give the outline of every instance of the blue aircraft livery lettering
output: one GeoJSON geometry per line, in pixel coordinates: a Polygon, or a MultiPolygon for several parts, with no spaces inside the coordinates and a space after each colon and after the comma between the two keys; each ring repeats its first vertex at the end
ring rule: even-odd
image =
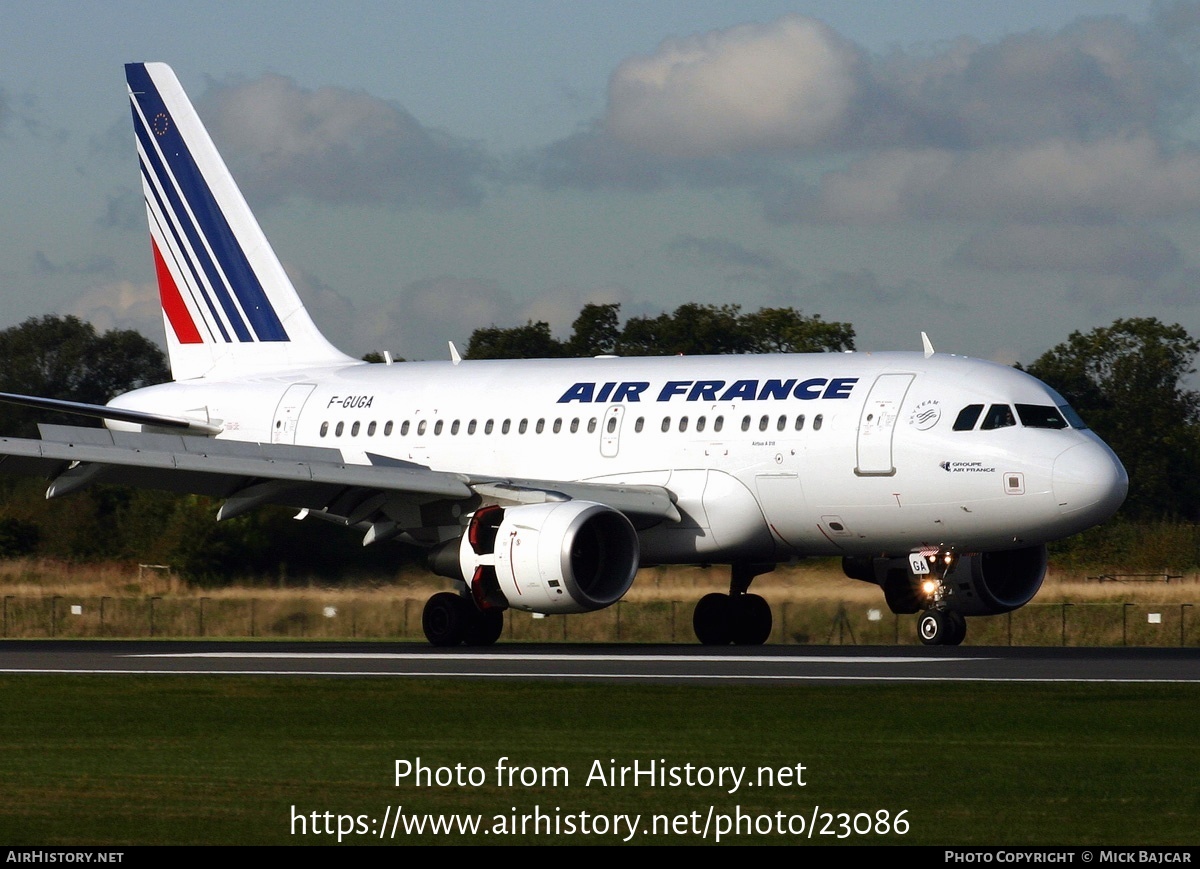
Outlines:
{"type": "MultiPolygon", "coordinates": [[[[737,380],[730,384],[723,380],[667,381],[658,392],[655,401],[666,402],[678,398],[688,402],[746,401],[793,398],[803,400],[849,398],[858,377],[848,378],[812,378],[801,381],[797,379],[737,380]]],[[[640,402],[642,394],[650,388],[650,382],[576,382],[562,394],[556,403],[640,402]]]]}

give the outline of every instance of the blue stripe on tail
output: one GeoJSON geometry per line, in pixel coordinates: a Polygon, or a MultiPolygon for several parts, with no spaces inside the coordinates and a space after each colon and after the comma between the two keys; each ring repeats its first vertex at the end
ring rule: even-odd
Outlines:
{"type": "Polygon", "coordinates": [[[134,127],[148,162],[145,170],[157,179],[168,201],[158,203],[165,213],[172,213],[184,233],[197,260],[189,268],[202,270],[240,341],[286,341],[290,340],[244,252],[197,165],[144,65],[126,64],[127,83],[143,116],[155,129],[148,129],[134,109],[134,127]],[[245,317],[237,309],[230,292],[237,298],[245,317]],[[156,144],[167,162],[164,168],[156,149],[156,144]],[[172,174],[179,189],[171,181],[172,174]]]}

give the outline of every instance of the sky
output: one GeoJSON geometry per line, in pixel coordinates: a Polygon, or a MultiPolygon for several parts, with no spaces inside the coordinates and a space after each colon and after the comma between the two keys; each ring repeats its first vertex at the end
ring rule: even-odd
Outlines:
{"type": "Polygon", "coordinates": [[[163,341],[123,71],[125,62],[157,60],[172,64],[319,326],[346,353],[388,350],[408,359],[446,358],[448,339],[463,346],[475,328],[545,320],[561,338],[584,303],[620,302],[623,315],[653,315],[688,302],[790,307],[855,326],[859,350],[919,349],[924,329],[938,350],[1025,364],[1067,337],[1127,317],[1156,317],[1200,337],[1200,2],[845,0],[839,2],[554,0],[440,0],[436,2],[0,2],[0,329],[46,314],[81,316],[102,329],[134,328],[163,341]]]}

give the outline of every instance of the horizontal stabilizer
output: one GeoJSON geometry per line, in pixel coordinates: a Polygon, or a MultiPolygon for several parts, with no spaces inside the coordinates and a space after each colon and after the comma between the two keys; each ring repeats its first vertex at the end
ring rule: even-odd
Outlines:
{"type": "Polygon", "coordinates": [[[220,434],[223,430],[223,426],[200,420],[156,414],[145,412],[50,398],[4,393],[0,393],[1,402],[94,418],[139,424],[155,428],[178,430],[182,433],[210,436],[220,434]]]}

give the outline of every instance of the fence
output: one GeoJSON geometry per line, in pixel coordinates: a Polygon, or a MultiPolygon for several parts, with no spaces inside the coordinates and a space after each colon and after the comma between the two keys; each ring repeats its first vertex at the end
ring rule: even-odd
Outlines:
{"type": "MultiPolygon", "coordinates": [[[[8,638],[283,638],[424,640],[420,622],[425,598],[348,599],[332,603],[303,597],[231,598],[154,596],[126,597],[33,596],[3,595],[2,636],[8,638]]],[[[1103,602],[1031,604],[1005,615],[969,619],[968,644],[990,646],[1200,646],[1200,628],[1192,603],[1145,604],[1103,602]]],[[[695,600],[643,602],[627,600],[595,613],[538,618],[517,611],[506,614],[503,640],[525,642],[693,643],[691,621],[695,600]]],[[[775,603],[771,644],[818,645],[909,645],[917,643],[916,616],[897,616],[883,609],[838,601],[775,603]]]]}

